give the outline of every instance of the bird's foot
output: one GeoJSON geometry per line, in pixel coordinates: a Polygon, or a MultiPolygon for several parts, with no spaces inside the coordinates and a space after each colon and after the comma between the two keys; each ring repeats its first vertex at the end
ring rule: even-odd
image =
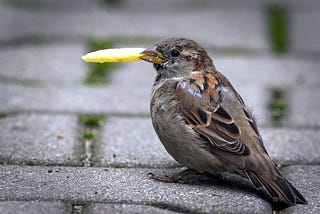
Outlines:
{"type": "Polygon", "coordinates": [[[168,183],[178,183],[183,184],[190,183],[190,180],[195,176],[202,175],[202,174],[192,169],[187,169],[177,174],[170,176],[160,176],[154,175],[152,172],[148,173],[149,178],[158,181],[168,183]]]}

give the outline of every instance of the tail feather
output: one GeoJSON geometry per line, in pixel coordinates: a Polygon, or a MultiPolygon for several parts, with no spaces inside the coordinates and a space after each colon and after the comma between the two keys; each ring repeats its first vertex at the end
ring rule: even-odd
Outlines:
{"type": "Polygon", "coordinates": [[[247,176],[252,183],[255,187],[255,188],[260,189],[262,188],[262,185],[259,178],[257,177],[255,173],[251,171],[247,171],[246,174],[247,172],[247,176]]]}
{"type": "Polygon", "coordinates": [[[303,197],[301,193],[289,182],[287,181],[294,193],[296,197],[296,203],[299,204],[308,204],[307,200],[303,197]]]}
{"type": "MultiPolygon", "coordinates": [[[[279,194],[276,192],[280,190],[277,188],[278,189],[273,188],[273,186],[266,181],[266,180],[262,178],[262,180],[260,177],[260,183],[261,181],[263,188],[270,194],[268,195],[272,195],[270,196],[275,199],[279,198],[279,194]]],[[[291,194],[286,194],[288,195],[292,197],[292,198],[291,198],[287,201],[293,201],[294,199],[295,198],[291,196],[293,195],[291,194]]],[[[280,191],[281,193],[281,190],[280,191]]]]}
{"type": "Polygon", "coordinates": [[[291,205],[295,205],[296,203],[296,197],[291,187],[293,187],[293,186],[289,184],[289,183],[285,178],[278,176],[275,178],[277,179],[271,180],[271,184],[273,187],[273,188],[277,189],[280,194],[279,195],[281,199],[285,199],[286,202],[290,202],[287,204],[291,205]]]}
{"type": "Polygon", "coordinates": [[[272,180],[271,176],[263,175],[259,175],[252,171],[246,171],[247,175],[250,180],[256,188],[260,188],[262,187],[268,192],[271,197],[277,200],[279,200],[279,199],[290,206],[293,206],[297,204],[307,204],[306,200],[293,185],[279,174],[273,179],[272,180]]]}

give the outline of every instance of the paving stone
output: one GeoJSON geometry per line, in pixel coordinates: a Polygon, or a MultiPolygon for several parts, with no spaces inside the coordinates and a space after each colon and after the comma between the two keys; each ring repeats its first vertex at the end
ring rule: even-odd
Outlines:
{"type": "Polygon", "coordinates": [[[102,136],[101,143],[99,146],[98,165],[118,167],[160,167],[177,166],[177,162],[168,154],[157,136],[152,126],[151,119],[149,118],[132,118],[108,117],[105,125],[102,130],[102,136]]]}
{"type": "Polygon", "coordinates": [[[291,12],[299,12],[297,11],[304,12],[311,12],[318,11],[318,10],[320,7],[320,2],[316,0],[297,1],[285,0],[284,0],[285,4],[286,5],[288,6],[291,12]]]}
{"type": "Polygon", "coordinates": [[[70,0],[66,1],[62,0],[44,0],[46,1],[38,0],[34,0],[26,2],[24,1],[12,1],[4,0],[0,2],[4,5],[3,6],[16,8],[25,11],[33,12],[42,11],[63,13],[75,11],[81,12],[90,10],[95,8],[99,6],[99,0],[70,0]]]}
{"type": "Polygon", "coordinates": [[[31,84],[41,84],[42,81],[46,84],[63,85],[69,84],[67,85],[81,84],[83,83],[87,73],[87,68],[81,59],[81,55],[86,52],[84,45],[64,44],[54,44],[50,45],[31,45],[4,49],[0,54],[0,60],[1,64],[0,77],[2,81],[7,80],[13,80],[24,81],[31,84]]]}
{"type": "Polygon", "coordinates": [[[221,56],[212,54],[217,69],[225,74],[230,80],[236,88],[241,88],[244,84],[248,84],[267,89],[271,87],[275,87],[286,88],[299,86],[320,85],[320,75],[318,71],[320,69],[320,65],[319,61],[310,59],[303,59],[293,56],[281,57],[269,55],[256,57],[252,56],[221,56]]]}
{"type": "MultiPolygon", "coordinates": [[[[202,4],[196,4],[193,2],[181,2],[181,0],[162,0],[161,2],[154,0],[138,0],[122,1],[117,4],[113,2],[103,2],[103,4],[98,0],[93,0],[89,1],[85,0],[71,0],[67,1],[59,0],[48,0],[44,1],[40,0],[34,0],[31,2],[22,2],[2,1],[3,5],[13,6],[17,8],[23,8],[35,11],[40,10],[63,11],[83,11],[92,10],[101,7],[105,7],[108,9],[127,10],[137,12],[157,12],[162,11],[177,12],[194,10],[195,11],[209,9],[218,9],[239,10],[260,9],[265,7],[271,1],[267,0],[255,1],[257,0],[245,0],[241,2],[234,0],[218,1],[220,0],[202,0],[202,4]]],[[[287,0],[283,0],[283,2],[295,11],[300,9],[302,11],[310,11],[318,9],[320,7],[320,3],[316,0],[297,1],[287,0]]]]}
{"type": "MultiPolygon", "coordinates": [[[[98,155],[98,165],[120,167],[137,167],[141,166],[148,167],[172,167],[178,165],[166,151],[159,140],[153,129],[150,118],[131,118],[109,117],[105,125],[102,130],[102,136],[99,154],[98,155]]],[[[320,163],[320,142],[318,142],[318,136],[319,130],[280,128],[270,128],[262,127],[260,131],[266,147],[273,160],[279,164],[285,165],[294,164],[313,164],[320,163]]]]}
{"type": "MultiPolygon", "coordinates": [[[[90,204],[85,211],[94,212],[145,210],[167,213],[182,212],[213,213],[272,213],[271,207],[246,183],[236,178],[230,182],[182,185],[157,183],[148,179],[147,173],[164,174],[177,172],[177,164],[166,152],[153,131],[149,117],[149,104],[151,87],[155,74],[150,64],[142,63],[126,64],[111,76],[111,85],[100,88],[92,88],[78,85],[85,79],[86,66],[78,57],[84,52],[82,45],[58,44],[7,48],[0,55],[1,68],[0,75],[0,113],[13,113],[21,111],[32,111],[56,113],[84,113],[121,114],[122,116],[109,116],[102,133],[98,165],[116,167],[149,167],[153,169],[135,169],[9,166],[0,165],[0,200],[12,200],[0,202],[0,214],[17,207],[14,212],[30,211],[55,213],[70,212],[70,205],[59,202],[38,202],[33,200],[43,200],[90,204]],[[12,84],[11,80],[23,81],[25,86],[12,84]],[[13,56],[20,60],[11,62],[13,56]],[[37,85],[42,82],[50,86],[37,85]],[[34,58],[38,59],[37,64],[33,63],[34,58]]],[[[195,7],[193,3],[177,1],[161,2],[136,0],[126,1],[125,5],[104,8],[96,1],[48,1],[34,0],[36,7],[0,2],[0,38],[1,44],[23,38],[44,37],[81,40],[91,36],[145,36],[157,39],[177,35],[190,37],[210,47],[241,47],[264,50],[269,50],[264,11],[266,1],[249,1],[249,6],[243,2],[230,6],[228,2],[214,1],[205,1],[195,7]],[[197,33],[203,31],[205,25],[207,33],[197,33]]],[[[217,68],[228,77],[257,116],[260,124],[270,125],[265,107],[270,87],[282,87],[288,92],[289,116],[285,123],[286,128],[261,128],[261,132],[268,150],[273,159],[279,164],[314,164],[310,166],[290,166],[283,169],[288,178],[310,202],[307,206],[300,205],[287,209],[287,213],[320,213],[318,190],[320,169],[319,164],[319,143],[317,139],[319,124],[319,87],[320,81],[319,62],[305,58],[261,56],[221,56],[213,54],[217,68]]],[[[47,114],[18,114],[0,119],[0,159],[11,163],[78,165],[77,120],[75,116],[47,114]],[[62,134],[65,138],[57,139],[57,134],[62,134]]],[[[285,0],[290,9],[290,50],[302,53],[319,52],[319,2],[311,0],[300,2],[285,0]]]]}
{"type": "Polygon", "coordinates": [[[77,152],[79,145],[77,138],[77,117],[73,116],[56,115],[25,114],[21,115],[8,116],[4,118],[0,119],[0,157],[2,161],[10,163],[26,164],[43,164],[50,165],[54,164],[75,165],[79,164],[78,161],[77,152]]]}
{"type": "MultiPolygon", "coordinates": [[[[87,36],[116,36],[120,35],[137,36],[149,36],[160,38],[176,35],[183,35],[218,46],[237,46],[258,49],[269,49],[265,12],[268,1],[255,1],[249,0],[240,3],[236,1],[204,1],[200,4],[179,1],[159,2],[139,1],[126,1],[116,5],[104,5],[97,1],[82,1],[75,3],[75,1],[66,2],[62,1],[40,1],[35,4],[0,4],[1,15],[0,28],[3,29],[0,39],[5,40],[35,35],[72,37],[87,36]],[[202,32],[205,27],[207,33],[193,33],[202,32]],[[113,23],[117,19],[117,26],[113,23]],[[189,31],[191,25],[193,30],[189,31]],[[171,29],[175,29],[173,34],[171,29]]],[[[319,52],[319,31],[318,16],[319,5],[317,1],[312,0],[301,3],[297,1],[282,1],[288,6],[289,20],[290,50],[304,52],[319,52]]]]}
{"type": "Polygon", "coordinates": [[[314,53],[320,53],[320,25],[319,21],[320,17],[319,10],[320,7],[315,6],[314,9],[310,9],[306,11],[299,10],[292,13],[290,17],[290,45],[291,50],[307,54],[314,53]]]}
{"type": "Polygon", "coordinates": [[[320,164],[320,151],[319,130],[307,129],[278,128],[261,128],[261,133],[264,143],[269,154],[275,162],[283,165],[302,164],[320,164]]]}
{"type": "Polygon", "coordinates": [[[64,214],[71,213],[72,208],[71,205],[67,205],[61,202],[53,202],[33,201],[1,201],[0,204],[0,213],[3,214],[23,214],[27,213],[40,214],[46,213],[47,214],[54,214],[59,213],[64,214]]]}
{"type": "MultiPolygon", "coordinates": [[[[10,7],[2,4],[0,10],[0,28],[3,29],[0,40],[7,40],[15,38],[21,38],[36,35],[41,35],[49,37],[71,37],[106,36],[119,36],[119,35],[163,38],[176,35],[190,37],[200,41],[204,41],[215,46],[244,46],[250,48],[268,49],[268,44],[265,31],[266,30],[263,11],[252,10],[249,8],[244,11],[239,11],[235,9],[231,11],[217,9],[213,6],[208,8],[189,11],[185,14],[185,9],[176,9],[181,7],[181,2],[175,6],[176,10],[157,10],[154,4],[149,4],[153,12],[146,10],[139,11],[128,8],[123,8],[117,9],[110,7],[102,8],[100,4],[96,9],[89,9],[85,11],[59,12],[43,10],[27,10],[23,8],[10,7]],[[198,33],[205,29],[207,33],[198,33]],[[246,39],[250,36],[250,40],[246,39]]],[[[193,5],[186,5],[186,8],[192,8],[193,5]]]]}
{"type": "Polygon", "coordinates": [[[0,84],[0,101],[3,105],[0,106],[0,112],[5,113],[21,111],[31,111],[69,113],[107,114],[142,114],[147,115],[149,111],[150,92],[144,88],[138,88],[134,90],[130,87],[124,87],[114,86],[98,88],[81,86],[73,87],[57,87],[53,86],[47,87],[30,87],[8,84],[0,84]]]}
{"type": "Polygon", "coordinates": [[[165,214],[170,214],[177,213],[177,212],[172,211],[162,208],[154,207],[146,205],[142,205],[124,204],[100,204],[94,203],[96,204],[91,204],[85,207],[84,214],[89,214],[108,213],[112,213],[131,214],[133,213],[140,214],[158,213],[165,214]]]}
{"type": "MultiPolygon", "coordinates": [[[[156,174],[170,173],[170,169],[117,169],[113,168],[105,169],[101,168],[65,167],[59,167],[58,172],[47,173],[47,167],[13,166],[6,166],[2,165],[0,168],[0,187],[2,190],[0,193],[0,200],[32,200],[38,198],[45,200],[61,200],[67,202],[75,202],[118,203],[141,204],[166,207],[177,210],[184,210],[190,212],[215,213],[221,212],[246,213],[271,213],[271,207],[268,203],[251,191],[251,186],[247,182],[242,185],[240,181],[230,181],[224,184],[222,183],[216,184],[212,183],[208,184],[191,184],[187,185],[156,182],[148,178],[147,173],[151,171],[156,174]]],[[[171,173],[178,172],[172,168],[171,173]]]]}
{"type": "Polygon", "coordinates": [[[295,90],[290,91],[290,107],[289,105],[290,114],[288,119],[288,123],[292,125],[299,125],[309,127],[320,127],[320,116],[319,112],[320,106],[320,101],[319,84],[318,86],[300,87],[295,90]]]}
{"type": "Polygon", "coordinates": [[[320,168],[319,164],[314,166],[292,166],[286,167],[281,171],[286,175],[287,179],[293,183],[295,187],[299,190],[306,199],[308,201],[308,205],[298,205],[287,209],[287,214],[297,214],[304,213],[309,214],[320,213],[320,198],[319,194],[320,182],[319,178],[320,172],[320,168]]]}
{"type": "Polygon", "coordinates": [[[156,72],[153,67],[152,64],[144,62],[144,61],[139,62],[125,63],[121,63],[121,66],[114,72],[109,76],[109,84],[113,85],[124,86],[122,87],[130,86],[133,88],[141,87],[145,87],[146,89],[144,90],[149,90],[150,95],[151,94],[151,90],[156,74],[156,72]]]}

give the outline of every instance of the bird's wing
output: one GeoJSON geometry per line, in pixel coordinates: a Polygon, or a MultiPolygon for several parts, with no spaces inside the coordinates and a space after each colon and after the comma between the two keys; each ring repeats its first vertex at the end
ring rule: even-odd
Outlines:
{"type": "Polygon", "coordinates": [[[250,149],[243,143],[239,127],[235,124],[234,119],[221,105],[224,99],[222,95],[220,79],[216,78],[212,73],[198,73],[194,72],[191,76],[176,83],[175,88],[177,96],[181,103],[180,108],[183,116],[186,121],[199,135],[199,136],[209,143],[209,150],[215,155],[227,161],[231,161],[240,168],[245,168],[245,163],[241,157],[250,155],[250,149]]]}
{"type": "Polygon", "coordinates": [[[244,172],[256,188],[263,188],[275,199],[279,198],[286,203],[291,206],[298,203],[307,204],[307,202],[304,198],[278,171],[264,148],[262,141],[257,129],[256,124],[251,115],[246,111],[245,106],[241,98],[233,88],[229,81],[219,73],[214,73],[193,73],[190,77],[177,81],[175,85],[176,95],[181,103],[180,108],[182,115],[186,121],[199,135],[204,141],[204,147],[216,157],[234,165],[244,172]],[[228,87],[236,101],[226,100],[222,87],[228,87]],[[249,134],[241,134],[244,124],[246,124],[246,129],[251,127],[254,138],[249,134]],[[227,102],[232,102],[235,106],[227,109],[223,108],[227,102]],[[235,117],[240,118],[246,121],[234,121],[235,117]],[[240,128],[236,124],[242,124],[240,128]]]}

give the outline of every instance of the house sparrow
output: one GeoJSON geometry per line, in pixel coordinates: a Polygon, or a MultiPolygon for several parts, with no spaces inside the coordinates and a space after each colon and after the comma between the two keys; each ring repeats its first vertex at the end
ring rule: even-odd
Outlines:
{"type": "MultiPolygon", "coordinates": [[[[159,138],[170,155],[181,164],[200,173],[215,175],[220,172],[226,171],[238,174],[249,179],[255,188],[264,188],[276,202],[283,202],[289,206],[300,204],[307,204],[306,200],[293,185],[282,176],[266,151],[255,120],[240,96],[226,77],[217,71],[211,59],[205,49],[192,40],[184,38],[169,38],[158,43],[154,49],[144,50],[140,58],[153,64],[156,71],[156,76],[153,88],[151,103],[151,117],[154,128],[159,138]]],[[[174,177],[160,177],[154,176],[155,179],[168,182],[174,181],[174,177]]]]}

